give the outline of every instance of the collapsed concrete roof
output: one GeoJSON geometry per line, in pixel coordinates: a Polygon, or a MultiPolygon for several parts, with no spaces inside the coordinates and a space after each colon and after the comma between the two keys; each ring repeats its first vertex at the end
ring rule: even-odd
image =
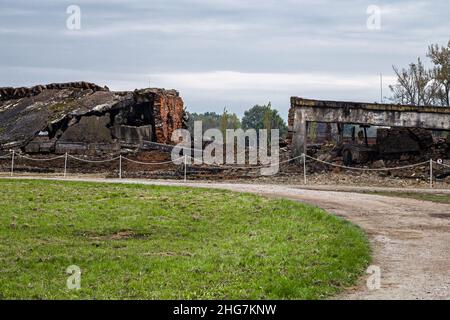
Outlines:
{"type": "MultiPolygon", "coordinates": [[[[151,141],[163,143],[169,143],[173,130],[184,127],[184,109],[183,102],[177,91],[152,88],[123,92],[114,92],[105,87],[86,82],[69,83],[42,85],[29,88],[0,88],[0,149],[22,148],[44,133],[48,135],[49,140],[61,138],[68,128],[79,125],[84,117],[105,118],[104,125],[111,130],[113,140],[119,137],[114,137],[114,132],[120,132],[120,127],[150,127],[151,141]]],[[[80,141],[89,140],[89,137],[80,137],[80,141]]],[[[94,135],[91,140],[96,140],[94,135]]]]}

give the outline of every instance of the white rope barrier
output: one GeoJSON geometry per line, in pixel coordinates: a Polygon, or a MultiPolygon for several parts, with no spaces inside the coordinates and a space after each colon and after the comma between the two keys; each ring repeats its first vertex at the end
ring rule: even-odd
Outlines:
{"type": "Polygon", "coordinates": [[[0,159],[11,159],[11,164],[10,173],[12,177],[14,175],[15,159],[17,157],[32,161],[41,162],[46,162],[55,160],[60,159],[64,159],[64,169],[63,173],[64,179],[67,175],[68,163],[69,158],[79,161],[87,163],[96,163],[94,164],[111,162],[119,160],[119,178],[122,179],[122,159],[126,160],[133,163],[144,165],[160,165],[174,163],[172,162],[185,158],[184,164],[185,178],[186,181],[186,167],[187,165],[186,156],[180,157],[174,160],[167,161],[161,162],[143,162],[130,159],[123,156],[122,155],[108,159],[97,160],[85,159],[71,155],[67,153],[63,155],[50,158],[34,158],[19,154],[16,154],[14,150],[12,150],[10,155],[1,156],[0,159]]]}
{"type": "Polygon", "coordinates": [[[119,159],[121,157],[115,157],[110,159],[98,160],[89,160],[81,158],[80,158],[70,155],[67,156],[69,157],[76,160],[83,162],[90,163],[103,163],[115,161],[119,159]]]}
{"type": "Polygon", "coordinates": [[[304,185],[307,185],[307,178],[306,161],[306,154],[304,153],[302,154],[303,162],[303,173],[304,181],[304,185]]]}
{"type": "Polygon", "coordinates": [[[202,149],[200,149],[187,146],[176,146],[168,144],[152,142],[150,142],[154,145],[158,145],[164,147],[168,147],[173,149],[186,150],[195,151],[203,153],[205,151],[202,149]]]}
{"type": "Polygon", "coordinates": [[[434,160],[430,159],[429,164],[430,165],[429,170],[430,170],[429,175],[429,179],[430,186],[431,190],[433,187],[433,161],[434,160]]]}
{"type": "MultiPolygon", "coordinates": [[[[217,168],[228,169],[248,169],[252,170],[255,169],[268,168],[293,161],[300,158],[303,158],[303,155],[279,162],[273,163],[273,164],[249,166],[237,166],[230,164],[219,165],[217,164],[205,164],[208,166],[217,168]]],[[[195,160],[195,158],[188,155],[185,155],[189,158],[195,160]]]]}
{"type": "Polygon", "coordinates": [[[120,155],[119,158],[119,179],[122,179],[122,155],[120,155]]]}
{"type": "Polygon", "coordinates": [[[187,155],[184,155],[184,182],[188,181],[187,180],[187,155]]]}
{"type": "MultiPolygon", "coordinates": [[[[290,162],[295,160],[301,158],[305,157],[304,166],[304,172],[306,176],[306,158],[332,166],[341,168],[349,170],[381,172],[384,171],[398,170],[407,169],[429,164],[429,161],[425,161],[420,163],[415,164],[396,167],[386,168],[363,168],[351,167],[340,165],[335,164],[328,162],[306,155],[302,154],[302,155],[283,161],[268,165],[250,166],[240,166],[228,165],[206,164],[207,166],[225,169],[235,169],[244,170],[248,169],[251,170],[256,169],[267,168],[290,162]]],[[[199,151],[203,152],[204,150],[197,149],[190,147],[184,146],[178,148],[181,150],[199,151]]],[[[163,146],[173,147],[174,146],[162,143],[157,143],[153,142],[153,144],[163,146]]],[[[128,159],[124,157],[126,160],[140,164],[148,164],[128,159]]],[[[450,166],[443,164],[434,162],[442,166],[450,168],[450,166]]],[[[186,155],[189,159],[194,159],[196,158],[186,155]]],[[[166,164],[164,163],[154,163],[157,164],[166,164]]],[[[264,148],[263,151],[268,149],[264,148]]],[[[178,158],[181,159],[182,157],[178,158]]]]}
{"type": "Polygon", "coordinates": [[[350,167],[342,165],[335,164],[325,161],[306,155],[306,157],[317,162],[319,162],[328,165],[345,169],[349,170],[366,171],[385,171],[398,170],[412,168],[429,164],[429,161],[425,161],[420,163],[415,164],[396,167],[386,168],[364,168],[350,167]]]}
{"type": "Polygon", "coordinates": [[[14,174],[14,168],[15,156],[15,152],[16,151],[12,150],[11,163],[11,178],[14,174]]]}
{"type": "MultiPolygon", "coordinates": [[[[240,167],[231,165],[223,165],[211,163],[203,163],[199,165],[205,165],[210,167],[226,169],[258,169],[262,167],[263,166],[244,166],[240,167]]],[[[185,155],[186,158],[190,158],[192,160],[196,160],[196,158],[188,155],[185,155]]],[[[191,165],[197,165],[195,163],[191,165]]],[[[202,160],[203,162],[203,159],[202,160]]]]}
{"type": "MultiPolygon", "coordinates": [[[[268,168],[293,161],[302,158],[303,162],[303,168],[304,184],[307,185],[307,159],[331,166],[349,170],[376,172],[399,170],[413,168],[426,165],[429,165],[430,183],[430,188],[433,188],[433,165],[436,164],[446,168],[450,168],[450,165],[431,160],[409,165],[386,168],[364,168],[352,167],[336,164],[315,158],[305,154],[282,161],[271,164],[264,165],[244,166],[238,166],[226,164],[225,165],[213,164],[206,164],[206,166],[224,169],[255,170],[255,169],[268,168]]],[[[50,158],[34,158],[19,154],[18,155],[13,149],[10,154],[1,156],[0,159],[11,159],[11,168],[10,173],[13,177],[16,157],[32,161],[41,161],[46,162],[64,158],[64,178],[67,174],[68,160],[69,158],[86,163],[105,163],[119,160],[119,178],[122,179],[122,159],[133,163],[143,165],[160,165],[169,164],[179,160],[184,159],[184,181],[187,182],[187,169],[188,163],[187,159],[195,160],[195,158],[187,154],[174,160],[158,162],[144,162],[130,159],[121,155],[108,159],[97,160],[85,159],[74,156],[67,153],[63,155],[50,158]]]]}
{"type": "Polygon", "coordinates": [[[18,154],[16,156],[27,160],[34,161],[51,161],[63,158],[65,157],[64,155],[51,158],[33,158],[18,154]]]}
{"type": "MultiPolygon", "coordinates": [[[[383,171],[398,170],[412,168],[419,166],[425,165],[429,163],[429,161],[425,161],[420,163],[415,164],[396,167],[386,168],[377,168],[379,169],[371,168],[365,168],[351,167],[335,164],[328,162],[306,155],[305,157],[318,162],[332,166],[350,170],[369,171],[383,171]]],[[[237,166],[230,165],[228,166],[224,165],[210,164],[206,164],[209,166],[226,169],[256,169],[265,168],[291,162],[300,158],[304,157],[303,153],[302,155],[272,164],[268,165],[250,166],[237,166]]],[[[194,159],[193,157],[189,156],[189,158],[194,159]]]]}
{"type": "Polygon", "coordinates": [[[450,165],[444,164],[445,163],[440,163],[436,161],[432,161],[438,165],[448,168],[450,168],[450,165]]]}
{"type": "Polygon", "coordinates": [[[130,159],[123,156],[122,155],[122,159],[124,159],[130,162],[143,165],[160,165],[173,163],[173,162],[184,158],[185,157],[180,157],[174,160],[167,161],[161,162],[143,162],[130,159]]]}
{"type": "MultiPolygon", "coordinates": [[[[82,162],[91,163],[103,163],[115,161],[121,158],[130,162],[143,165],[160,165],[173,163],[175,161],[185,158],[196,159],[188,155],[171,160],[160,162],[144,162],[130,159],[126,157],[122,156],[115,157],[110,159],[94,160],[80,158],[69,154],[50,158],[33,158],[16,154],[16,157],[20,157],[32,161],[51,161],[68,157],[82,162]]],[[[305,157],[314,161],[335,167],[351,170],[366,171],[385,171],[406,169],[420,166],[430,163],[427,161],[415,164],[396,167],[384,168],[366,168],[350,167],[336,164],[322,160],[306,155],[305,157]]],[[[302,155],[282,161],[277,162],[272,164],[252,166],[240,166],[228,165],[206,164],[209,166],[227,169],[256,169],[265,168],[291,162],[298,159],[303,158],[303,153],[302,155]]],[[[450,168],[450,165],[440,163],[433,161],[435,163],[442,166],[450,168]]],[[[11,155],[0,157],[0,159],[6,159],[11,158],[11,155]]]]}
{"type": "Polygon", "coordinates": [[[65,159],[64,164],[64,177],[65,179],[67,175],[67,171],[68,157],[68,153],[66,152],[64,156],[65,159]]]}

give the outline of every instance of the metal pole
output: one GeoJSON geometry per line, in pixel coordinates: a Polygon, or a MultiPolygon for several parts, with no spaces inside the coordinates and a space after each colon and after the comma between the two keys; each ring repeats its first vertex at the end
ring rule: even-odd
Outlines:
{"type": "Polygon", "coordinates": [[[384,103],[383,92],[383,75],[384,74],[380,73],[380,86],[381,100],[380,98],[381,103],[384,103]]]}
{"type": "Polygon", "coordinates": [[[434,160],[430,159],[430,188],[433,188],[433,161],[434,160]]]}
{"type": "Polygon", "coordinates": [[[187,180],[187,155],[184,155],[184,182],[188,181],[187,180]]]}
{"type": "Polygon", "coordinates": [[[307,154],[303,153],[303,165],[304,181],[305,186],[307,183],[306,165],[306,155],[307,154]]]}
{"type": "Polygon", "coordinates": [[[119,179],[122,179],[122,157],[120,154],[119,159],[119,179]]]}
{"type": "Polygon", "coordinates": [[[64,178],[66,178],[67,172],[67,166],[68,158],[68,154],[66,151],[65,156],[64,171],[64,178]]]}
{"type": "Polygon", "coordinates": [[[14,172],[14,166],[15,156],[15,152],[16,151],[12,150],[11,166],[11,177],[13,176],[14,172]]]}

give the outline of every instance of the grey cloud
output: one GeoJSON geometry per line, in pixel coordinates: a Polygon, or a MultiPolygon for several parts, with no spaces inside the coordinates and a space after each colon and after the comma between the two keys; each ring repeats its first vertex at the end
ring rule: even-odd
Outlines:
{"type": "MultiPolygon", "coordinates": [[[[328,0],[307,1],[295,0],[240,1],[234,0],[150,0],[111,1],[101,0],[43,0],[36,2],[21,0],[0,0],[0,39],[3,47],[0,53],[0,85],[25,85],[54,81],[81,80],[107,82],[118,89],[147,85],[149,79],[154,78],[153,85],[180,86],[188,105],[198,111],[204,109],[223,110],[224,104],[237,110],[271,99],[282,110],[287,110],[290,95],[302,95],[310,97],[374,101],[377,97],[378,86],[358,88],[345,81],[335,89],[313,81],[308,85],[300,81],[298,87],[286,84],[279,75],[311,75],[312,79],[325,75],[337,82],[340,76],[345,79],[376,78],[381,71],[388,79],[392,75],[391,64],[405,65],[424,53],[429,43],[444,43],[449,39],[450,22],[448,18],[450,3],[444,0],[425,1],[349,0],[338,1],[328,0]],[[257,84],[240,89],[235,85],[232,89],[189,87],[177,79],[176,74],[197,74],[197,78],[216,72],[233,72],[237,75],[266,74],[277,75],[272,81],[267,77],[263,93],[257,84]],[[75,32],[66,29],[66,7],[71,4],[78,4],[82,10],[82,30],[75,32]],[[372,3],[382,8],[382,30],[372,32],[366,28],[366,9],[372,3]]],[[[228,79],[239,85],[238,78],[228,79]]]]}

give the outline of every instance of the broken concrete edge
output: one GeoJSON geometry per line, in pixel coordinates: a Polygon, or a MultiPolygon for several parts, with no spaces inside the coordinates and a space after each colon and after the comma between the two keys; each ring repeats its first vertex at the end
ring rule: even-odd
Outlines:
{"type": "Polygon", "coordinates": [[[51,90],[58,89],[56,90],[67,89],[72,89],[76,88],[85,90],[100,91],[109,91],[109,88],[106,86],[102,87],[97,85],[93,83],[82,81],[77,82],[61,83],[53,83],[45,85],[38,85],[30,87],[0,87],[0,100],[4,100],[19,99],[25,97],[29,97],[34,96],[39,94],[45,90],[51,90]]]}
{"type": "Polygon", "coordinates": [[[342,101],[320,100],[309,99],[293,96],[295,97],[291,97],[291,106],[306,107],[324,108],[363,109],[369,110],[388,111],[408,112],[427,113],[447,114],[450,115],[450,108],[443,107],[427,106],[404,105],[398,104],[373,103],[357,102],[342,101]]]}

